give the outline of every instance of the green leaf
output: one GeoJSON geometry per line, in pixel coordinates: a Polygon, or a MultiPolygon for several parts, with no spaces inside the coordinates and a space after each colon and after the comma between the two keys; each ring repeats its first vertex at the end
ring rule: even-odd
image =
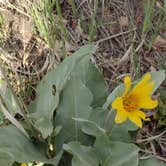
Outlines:
{"type": "Polygon", "coordinates": [[[11,154],[7,152],[5,152],[1,150],[0,151],[0,165],[7,166],[11,166],[13,164],[14,160],[14,156],[11,154]]]}
{"type": "Polygon", "coordinates": [[[13,96],[11,91],[7,86],[4,81],[0,78],[0,94],[2,97],[4,102],[7,107],[9,112],[13,114],[17,113],[21,113],[17,110],[19,110],[18,105],[13,96]]]}
{"type": "Polygon", "coordinates": [[[72,162],[74,161],[76,162],[72,165],[75,166],[82,165],[80,166],[88,165],[86,162],[87,160],[90,165],[91,166],[92,161],[96,161],[96,164],[99,165],[99,164],[103,166],[138,166],[138,153],[139,149],[134,144],[124,143],[116,141],[110,141],[109,137],[106,134],[103,130],[102,130],[92,123],[88,121],[81,119],[76,119],[82,122],[90,124],[93,124],[93,125],[88,126],[88,128],[86,128],[85,133],[92,135],[96,137],[96,140],[94,146],[89,149],[94,152],[92,153],[96,155],[93,158],[90,154],[86,153],[83,150],[83,146],[76,142],[72,142],[68,144],[63,146],[63,149],[74,155],[72,162]],[[94,129],[94,130],[98,129],[98,132],[95,132],[90,129],[94,129]],[[91,158],[86,158],[89,157],[91,158]]]}
{"type": "Polygon", "coordinates": [[[57,166],[61,157],[62,153],[63,152],[58,153],[54,158],[50,159],[47,158],[45,151],[46,147],[44,143],[38,142],[33,142],[23,135],[16,127],[12,126],[7,126],[3,128],[0,128],[0,165],[5,166],[12,166],[12,165],[15,161],[20,163],[25,162],[25,163],[29,163],[34,161],[41,162],[54,165],[55,166],[57,166]]]}
{"type": "Polygon", "coordinates": [[[135,131],[139,128],[137,126],[128,120],[127,121],[121,124],[116,124],[114,123],[110,132],[110,140],[117,141],[128,142],[132,142],[132,138],[130,133],[131,131],[135,131]]]}
{"type": "Polygon", "coordinates": [[[100,158],[101,165],[104,166],[138,166],[138,148],[133,144],[124,143],[115,141],[109,141],[108,137],[105,135],[101,135],[96,138],[96,141],[94,146],[95,148],[95,150],[98,156],[98,158],[100,158]]]}
{"type": "MultiPolygon", "coordinates": [[[[93,122],[94,124],[103,130],[109,135],[111,140],[116,141],[118,141],[131,142],[132,138],[130,134],[130,131],[134,131],[138,129],[138,128],[136,125],[129,121],[127,121],[121,124],[117,124],[114,122],[116,111],[112,110],[108,111],[109,110],[104,110],[101,108],[97,108],[99,109],[93,109],[95,110],[91,111],[91,114],[89,118],[89,121],[93,122]]],[[[91,127],[90,124],[86,124],[86,126],[84,125],[83,128],[85,133],[87,133],[88,135],[87,131],[89,130],[89,135],[93,135],[93,132],[96,132],[96,130],[91,127]],[[86,132],[85,131],[84,127],[86,127],[86,132]],[[92,132],[92,134],[90,134],[90,132],[91,130],[92,132]],[[88,127],[90,128],[87,128],[88,127]]],[[[94,127],[96,126],[92,126],[94,127]]]]}
{"type": "Polygon", "coordinates": [[[107,87],[103,76],[94,64],[92,64],[89,58],[90,57],[86,57],[78,64],[75,71],[73,75],[80,77],[82,77],[81,78],[83,82],[92,93],[93,95],[93,100],[92,104],[93,108],[96,107],[101,107],[105,101],[106,98],[108,94],[108,89],[107,87]]]}
{"type": "Polygon", "coordinates": [[[102,128],[108,133],[110,132],[114,123],[114,118],[115,116],[113,111],[104,110],[103,108],[97,108],[92,110],[90,115],[89,120],[95,123],[102,128]]]}
{"type": "Polygon", "coordinates": [[[139,166],[165,166],[165,163],[162,162],[152,157],[152,158],[141,160],[140,159],[139,166]]]}
{"type": "Polygon", "coordinates": [[[95,122],[84,119],[79,118],[75,118],[73,119],[81,123],[82,123],[82,131],[87,134],[92,136],[97,137],[98,135],[102,135],[106,133],[106,131],[95,123],[95,122]]]}
{"type": "Polygon", "coordinates": [[[155,82],[155,86],[153,90],[153,93],[156,91],[165,79],[165,71],[163,70],[162,70],[155,72],[151,72],[151,80],[155,82]]]}
{"type": "Polygon", "coordinates": [[[106,162],[107,160],[111,158],[111,156],[112,150],[110,145],[110,141],[107,135],[105,134],[100,135],[96,136],[96,141],[95,139],[94,148],[96,153],[98,157],[99,160],[100,158],[100,164],[103,166],[106,162]]]}
{"type": "Polygon", "coordinates": [[[88,45],[81,48],[71,56],[67,57],[57,68],[46,74],[44,78],[39,84],[37,88],[37,95],[36,99],[29,107],[30,112],[34,112],[29,115],[33,120],[35,125],[35,126],[42,134],[43,138],[46,138],[52,133],[53,129],[52,120],[53,122],[53,114],[59,103],[59,97],[62,91],[65,87],[67,83],[70,79],[72,74],[75,69],[76,65],[84,58],[87,56],[89,57],[91,55],[95,52],[96,48],[94,45],[88,45]]]}
{"type": "Polygon", "coordinates": [[[138,149],[134,144],[130,144],[119,142],[111,142],[110,147],[112,152],[109,159],[107,159],[103,166],[138,166],[138,149]]]}
{"type": "MultiPolygon", "coordinates": [[[[117,86],[117,88],[115,88],[113,92],[108,96],[106,101],[103,106],[104,109],[110,108],[109,107],[113,101],[117,96],[121,96],[123,94],[124,90],[125,89],[124,84],[119,84],[121,85],[117,86]]],[[[154,81],[155,85],[153,92],[153,94],[165,79],[165,71],[163,70],[159,70],[161,71],[153,72],[149,73],[151,74],[151,80],[154,81]]],[[[140,80],[135,80],[137,81],[134,81],[132,85],[134,85],[140,80]]]]}
{"type": "Polygon", "coordinates": [[[81,131],[81,124],[77,121],[76,121],[72,118],[79,118],[88,119],[91,109],[90,105],[92,101],[93,97],[91,92],[90,91],[82,82],[79,78],[74,77],[70,80],[63,91],[62,95],[61,93],[61,98],[59,106],[57,110],[57,112],[55,120],[55,125],[62,126],[62,129],[59,135],[55,138],[56,146],[57,146],[61,147],[64,142],[75,141],[81,140],[86,138],[84,134],[81,131]]]}
{"type": "Polygon", "coordinates": [[[69,142],[71,143],[65,144],[63,145],[63,149],[70,153],[74,156],[72,162],[72,166],[98,166],[99,164],[98,158],[97,157],[95,153],[93,148],[92,147],[88,147],[80,145],[80,143],[78,142],[69,142]]]}
{"type": "MultiPolygon", "coordinates": [[[[11,91],[7,86],[6,84],[2,79],[1,77],[0,80],[0,94],[2,101],[5,105],[7,109],[7,111],[9,111],[11,115],[12,113],[14,117],[15,113],[19,113],[21,112],[17,110],[20,110],[18,105],[11,91]]],[[[5,116],[4,115],[3,113],[1,103],[0,106],[0,124],[2,124],[5,116]]]]}
{"type": "Polygon", "coordinates": [[[99,159],[100,159],[100,164],[103,166],[116,166],[116,159],[118,160],[117,165],[118,166],[127,166],[128,164],[132,166],[137,166],[138,164],[138,148],[133,144],[118,142],[116,141],[124,141],[128,142],[132,140],[129,134],[129,130],[135,130],[135,127],[131,122],[127,121],[126,123],[119,125],[121,126],[115,125],[113,126],[110,133],[110,138],[106,135],[106,131],[98,125],[100,125],[100,121],[98,124],[96,122],[77,118],[76,120],[82,123],[82,131],[87,134],[96,137],[96,140],[94,145],[96,154],[97,154],[99,159]],[[119,158],[124,158],[120,161],[119,162],[118,155],[121,156],[125,156],[119,158]],[[126,156],[126,151],[127,153],[128,156],[126,156]],[[117,150],[117,154],[116,153],[117,150]]]}

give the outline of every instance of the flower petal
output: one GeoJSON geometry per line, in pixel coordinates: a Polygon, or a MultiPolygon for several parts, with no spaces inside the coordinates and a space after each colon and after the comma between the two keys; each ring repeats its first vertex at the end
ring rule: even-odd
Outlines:
{"type": "Polygon", "coordinates": [[[156,107],[157,107],[158,103],[158,101],[157,100],[153,100],[152,101],[151,96],[154,86],[154,82],[150,81],[152,82],[147,82],[150,77],[150,76],[146,74],[145,77],[147,78],[144,78],[141,84],[139,82],[134,88],[131,93],[132,94],[134,95],[132,96],[137,96],[138,102],[138,104],[139,108],[152,109],[156,107]],[[146,82],[148,83],[145,83],[146,82]]]}
{"type": "Polygon", "coordinates": [[[125,90],[122,96],[125,96],[128,92],[131,86],[131,78],[128,76],[127,76],[124,78],[125,90]]]}
{"type": "Polygon", "coordinates": [[[123,99],[121,97],[117,97],[112,103],[112,108],[117,109],[122,109],[123,107],[123,99]]]}
{"type": "Polygon", "coordinates": [[[117,113],[115,119],[116,124],[117,123],[121,123],[125,121],[126,121],[127,117],[127,112],[126,114],[125,110],[117,110],[117,113]]]}
{"type": "Polygon", "coordinates": [[[136,112],[134,113],[138,115],[136,116],[138,116],[142,119],[146,121],[147,121],[151,120],[145,116],[147,115],[142,111],[138,110],[133,111],[136,112]]]}
{"type": "Polygon", "coordinates": [[[148,83],[142,87],[141,86],[139,90],[137,89],[133,89],[131,93],[137,96],[137,98],[147,97],[151,96],[152,93],[154,88],[154,82],[150,82],[148,83]]]}
{"type": "Polygon", "coordinates": [[[147,73],[139,83],[138,81],[138,84],[133,88],[132,92],[134,93],[138,93],[143,90],[141,89],[146,86],[150,80],[151,78],[151,77],[150,73],[147,73]]]}
{"type": "Polygon", "coordinates": [[[112,108],[113,108],[117,110],[116,118],[115,116],[115,121],[116,123],[120,123],[124,122],[127,118],[127,114],[123,107],[123,101],[121,97],[117,97],[113,102],[112,104],[112,108]]]}
{"type": "Polygon", "coordinates": [[[138,127],[142,128],[142,121],[140,117],[139,117],[135,111],[131,111],[133,112],[128,112],[127,115],[130,121],[131,121],[137,125],[138,127]]]}
{"type": "Polygon", "coordinates": [[[156,100],[152,100],[150,96],[148,97],[144,96],[146,97],[143,96],[143,97],[139,99],[139,105],[138,103],[139,107],[139,108],[150,109],[156,108],[158,105],[158,101],[156,100]]]}

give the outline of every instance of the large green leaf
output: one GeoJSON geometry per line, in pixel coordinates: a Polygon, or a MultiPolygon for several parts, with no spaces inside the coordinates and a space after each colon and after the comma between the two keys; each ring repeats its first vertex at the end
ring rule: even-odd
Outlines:
{"type": "Polygon", "coordinates": [[[104,78],[100,72],[95,65],[91,63],[90,59],[87,57],[86,56],[76,67],[76,71],[75,69],[74,75],[81,77],[81,78],[83,82],[92,93],[93,95],[93,99],[92,106],[95,107],[101,107],[105,101],[106,98],[108,94],[108,89],[105,82],[104,78]]]}
{"type": "Polygon", "coordinates": [[[5,152],[2,150],[0,150],[0,165],[5,166],[11,166],[15,160],[13,155],[7,152],[5,152]]]}
{"type": "Polygon", "coordinates": [[[96,48],[94,45],[88,45],[81,48],[71,56],[66,58],[57,68],[46,74],[44,78],[39,84],[37,88],[37,96],[35,101],[31,104],[29,108],[30,112],[34,112],[33,113],[29,115],[34,121],[35,126],[41,133],[43,137],[44,138],[45,138],[52,133],[53,129],[52,120],[53,122],[53,114],[59,103],[59,97],[61,92],[64,88],[69,80],[70,80],[72,72],[74,71],[76,66],[81,60],[87,56],[89,57],[91,54],[95,52],[96,48]]]}
{"type": "Polygon", "coordinates": [[[3,128],[0,128],[0,165],[3,166],[12,166],[12,164],[16,161],[20,163],[25,162],[27,163],[35,161],[42,162],[54,165],[55,166],[57,166],[61,157],[62,153],[61,151],[56,157],[52,159],[48,159],[46,156],[46,152],[45,151],[46,147],[44,143],[38,142],[33,142],[23,135],[16,127],[12,126],[7,126],[3,128]]]}
{"type": "MultiPolygon", "coordinates": [[[[107,98],[106,102],[104,103],[103,108],[105,109],[109,108],[109,107],[114,99],[118,96],[121,96],[124,91],[124,84],[120,84],[117,88],[116,87],[112,93],[110,93],[110,94],[107,98]]],[[[154,81],[155,85],[153,92],[155,92],[155,91],[161,84],[165,79],[165,71],[163,70],[155,72],[153,72],[149,73],[151,74],[151,80],[154,81]]],[[[133,82],[133,85],[137,83],[139,81],[137,80],[133,82]]]]}
{"type": "Polygon", "coordinates": [[[94,145],[95,151],[100,161],[100,164],[103,166],[111,157],[112,150],[110,145],[110,141],[107,135],[105,134],[101,134],[97,136],[96,135],[96,139],[94,145]]]}
{"type": "Polygon", "coordinates": [[[96,153],[95,153],[93,148],[92,147],[88,147],[80,145],[80,143],[78,142],[71,142],[67,144],[64,144],[63,148],[65,148],[63,149],[70,153],[74,156],[72,162],[72,166],[98,166],[99,164],[99,163],[96,153]]]}
{"type": "MultiPolygon", "coordinates": [[[[89,107],[90,104],[93,107],[102,106],[102,105],[107,93],[107,88],[104,80],[101,74],[98,70],[90,61],[89,57],[87,57],[78,63],[78,64],[72,75],[71,79],[69,83],[69,84],[73,83],[72,88],[68,85],[66,86],[69,88],[65,88],[62,95],[61,96],[61,100],[63,100],[63,102],[61,102],[59,107],[62,107],[57,109],[57,113],[55,121],[56,124],[61,125],[62,125],[61,123],[63,123],[62,133],[56,138],[56,144],[60,145],[65,141],[72,141],[73,137],[75,141],[75,128],[74,131],[72,127],[71,132],[68,132],[71,126],[71,124],[75,124],[73,123],[79,124],[77,127],[80,134],[80,137],[82,137],[82,132],[80,131],[80,123],[74,121],[72,118],[89,118],[89,114],[90,112],[86,107],[89,107]],[[79,91],[79,86],[83,86],[81,85],[88,87],[83,91],[87,91],[86,94],[93,94],[93,101],[91,100],[92,96],[90,97],[89,95],[89,102],[85,103],[84,102],[84,106],[81,103],[87,100],[79,98],[80,99],[77,104],[79,105],[78,109],[73,115],[73,110],[72,105],[73,101],[72,100],[71,104],[69,99],[71,99],[75,96],[76,96],[79,91]],[[70,89],[70,96],[65,93],[66,89],[70,89]],[[77,112],[83,112],[82,115],[76,117],[77,112]],[[82,111],[82,105],[84,108],[84,111],[82,111]],[[64,122],[62,122],[58,119],[62,119],[60,120],[63,121],[64,118],[64,122]],[[67,125],[66,122],[70,122],[67,125]],[[63,138],[62,140],[62,135],[64,135],[63,138]],[[72,111],[72,112],[69,113],[69,111],[72,111]],[[67,118],[65,118],[67,114],[67,118]],[[69,120],[67,120],[68,117],[69,120]],[[61,141],[61,143],[58,142],[61,141]]],[[[78,100],[80,95],[81,97],[81,94],[79,94],[78,98],[78,100]]],[[[77,139],[80,140],[80,138],[77,139]]]]}
{"type": "Polygon", "coordinates": [[[165,163],[158,160],[152,157],[152,158],[141,160],[140,159],[139,166],[165,166],[166,164],[165,163]]]}
{"type": "Polygon", "coordinates": [[[56,144],[56,147],[61,146],[65,142],[82,140],[82,139],[86,138],[81,131],[81,126],[79,122],[74,120],[73,118],[81,118],[88,119],[91,109],[90,105],[92,101],[93,97],[93,96],[89,89],[85,86],[80,78],[81,77],[73,77],[68,83],[64,89],[61,95],[59,107],[58,106],[55,122],[56,127],[57,125],[62,126],[62,129],[60,133],[56,138],[55,140],[56,144]]]}
{"type": "Polygon", "coordinates": [[[92,147],[86,147],[79,144],[81,143],[75,142],[71,142],[63,146],[64,150],[68,151],[69,153],[73,154],[72,166],[79,166],[77,165],[84,166],[86,165],[91,166],[96,165],[98,166],[99,164],[103,166],[138,166],[138,151],[139,149],[133,144],[125,143],[114,141],[110,141],[108,137],[103,133],[101,131],[100,135],[96,136],[96,140],[94,146],[92,147]]]}
{"type": "MultiPolygon", "coordinates": [[[[82,124],[82,131],[87,134],[92,136],[96,137],[96,140],[94,146],[92,147],[93,151],[96,154],[98,159],[96,161],[100,163],[100,165],[105,166],[138,166],[138,148],[133,144],[126,143],[115,141],[110,140],[110,138],[105,134],[107,134],[105,130],[98,125],[102,125],[103,123],[102,121],[98,122],[88,120],[79,118],[76,118],[74,119],[82,124]]],[[[84,165],[87,163],[82,164],[82,159],[79,159],[79,157],[75,155],[79,154],[83,155],[77,150],[77,152],[73,146],[72,145],[69,149],[69,146],[67,150],[66,146],[64,149],[73,154],[74,155],[73,160],[74,161],[76,161],[77,165],[84,165]]],[[[96,109],[97,115],[101,115],[99,113],[101,113],[99,109],[96,109]]],[[[129,124],[129,129],[131,129],[131,127],[129,124]]],[[[124,129],[127,131],[128,131],[128,129],[124,129]]],[[[95,116],[93,118],[97,116],[95,114],[95,116]]],[[[116,132],[120,132],[122,131],[118,131],[116,132]]],[[[117,135],[117,139],[118,141],[118,137],[117,135]]],[[[78,148],[79,150],[81,149],[79,148],[78,148]]]]}
{"type": "Polygon", "coordinates": [[[87,134],[92,136],[96,137],[96,140],[94,146],[95,153],[97,154],[99,160],[101,165],[104,166],[138,166],[138,148],[133,144],[125,143],[117,141],[119,140],[123,140],[122,136],[126,137],[127,133],[129,129],[133,129],[132,128],[129,123],[127,128],[124,127],[120,129],[122,130],[112,131],[110,135],[111,135],[110,138],[107,136],[105,130],[98,125],[99,123],[98,124],[93,121],[86,120],[77,118],[76,120],[81,123],[83,124],[82,127],[82,131],[87,134]],[[113,134],[116,141],[111,141],[114,139],[110,139],[113,134]],[[120,138],[117,137],[120,136],[120,138]],[[119,136],[118,134],[119,132],[119,136]]]}
{"type": "Polygon", "coordinates": [[[94,147],[95,147],[95,151],[100,159],[101,165],[104,166],[138,166],[138,148],[133,144],[124,143],[120,142],[109,141],[108,137],[106,135],[102,135],[97,137],[96,136],[96,141],[94,147]]]}
{"type": "Polygon", "coordinates": [[[111,152],[112,152],[109,158],[107,158],[102,166],[138,166],[138,148],[133,144],[128,144],[120,142],[113,142],[110,144],[111,152]]]}

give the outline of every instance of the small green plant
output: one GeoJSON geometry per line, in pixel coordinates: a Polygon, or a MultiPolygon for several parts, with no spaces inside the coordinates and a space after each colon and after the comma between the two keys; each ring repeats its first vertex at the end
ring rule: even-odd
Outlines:
{"type": "Polygon", "coordinates": [[[2,14],[0,12],[0,43],[2,44],[4,40],[4,36],[3,27],[4,19],[2,14]]]}
{"type": "MultiPolygon", "coordinates": [[[[68,38],[68,35],[67,30],[64,23],[61,11],[61,7],[60,6],[59,1],[43,0],[39,6],[38,5],[34,3],[34,6],[31,6],[32,15],[34,19],[37,29],[39,32],[39,33],[44,39],[48,45],[49,48],[53,50],[53,54],[55,49],[62,49],[62,51],[65,55],[65,42],[68,38]],[[55,10],[56,12],[58,14],[55,14],[55,10]],[[62,41],[62,45],[61,43],[60,41],[62,41]]],[[[59,59],[60,59],[60,57],[56,57],[59,59]]]]}
{"type": "Polygon", "coordinates": [[[54,48],[54,45],[57,38],[57,26],[56,26],[54,17],[52,13],[53,13],[53,5],[50,0],[48,1],[44,1],[46,0],[42,1],[41,6],[37,6],[37,4],[34,4],[34,6],[31,6],[32,15],[35,21],[36,25],[37,28],[41,36],[43,37],[50,48],[54,48]],[[41,10],[41,12],[38,11],[41,10]]]}
{"type": "Polygon", "coordinates": [[[89,34],[89,39],[90,43],[92,43],[94,38],[96,27],[96,17],[98,6],[98,0],[95,2],[94,8],[91,14],[91,20],[90,18],[91,22],[90,20],[89,34]]]}
{"type": "Polygon", "coordinates": [[[71,5],[73,14],[76,19],[78,13],[77,11],[77,8],[74,0],[71,0],[71,5]]]}
{"type": "Polygon", "coordinates": [[[156,1],[154,0],[150,1],[144,1],[144,6],[145,16],[143,24],[142,33],[142,40],[145,40],[146,37],[149,32],[151,34],[149,38],[148,42],[145,43],[149,50],[151,49],[154,42],[157,36],[162,29],[164,29],[165,25],[166,17],[166,1],[164,1],[164,5],[159,10],[155,9],[156,1]]]}
{"type": "Polygon", "coordinates": [[[146,34],[152,27],[152,13],[154,9],[155,4],[155,0],[150,1],[146,2],[148,1],[144,1],[144,6],[145,16],[143,25],[142,34],[143,38],[144,38],[146,34]]]}
{"type": "MultiPolygon", "coordinates": [[[[56,68],[47,73],[43,79],[38,85],[36,90],[37,98],[26,107],[21,105],[8,84],[6,91],[2,91],[2,85],[0,93],[0,107],[5,116],[11,123],[0,128],[0,165],[7,166],[11,166],[18,165],[25,166],[36,161],[45,165],[62,166],[148,166],[145,161],[139,161],[139,148],[133,142],[133,138],[130,132],[137,132],[138,126],[142,128],[142,123],[141,119],[147,120],[145,113],[140,110],[135,110],[138,108],[153,108],[157,106],[157,101],[150,100],[152,94],[158,88],[165,78],[165,71],[159,71],[146,74],[143,79],[137,80],[132,83],[130,77],[125,77],[125,85],[121,84],[117,87],[108,96],[108,90],[103,77],[96,67],[90,62],[90,57],[96,50],[96,46],[92,45],[88,45],[82,47],[72,55],[68,57],[56,68]],[[16,112],[22,115],[21,120],[14,118],[16,112]],[[142,96],[146,100],[145,103],[141,100],[142,96]],[[135,87],[132,91],[130,86],[135,87]],[[142,89],[146,91],[140,93],[142,89]],[[117,115],[115,110],[117,110],[117,115]],[[132,124],[129,120],[133,122],[132,124]]],[[[157,166],[162,164],[155,160],[157,166]]],[[[152,163],[154,159],[151,160],[147,163],[152,163]]],[[[2,79],[1,84],[5,83],[2,79]]],[[[8,82],[6,77],[4,76],[5,80],[8,82]]]]}
{"type": "Polygon", "coordinates": [[[164,88],[160,88],[159,93],[160,91],[160,105],[158,109],[158,112],[155,114],[157,114],[157,118],[159,122],[160,125],[162,126],[166,126],[166,90],[164,88]]]}

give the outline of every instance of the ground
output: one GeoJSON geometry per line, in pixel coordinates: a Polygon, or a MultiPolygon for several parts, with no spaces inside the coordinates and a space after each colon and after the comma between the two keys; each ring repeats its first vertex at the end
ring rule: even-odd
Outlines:
{"type": "MultiPolygon", "coordinates": [[[[162,0],[104,0],[100,1],[96,0],[91,1],[85,0],[60,0],[56,2],[50,0],[41,2],[30,0],[0,0],[0,48],[1,52],[0,59],[0,63],[4,65],[7,71],[8,76],[14,89],[23,99],[27,104],[35,98],[35,88],[37,84],[49,70],[59,64],[66,56],[70,56],[73,52],[82,46],[89,43],[93,43],[98,45],[98,49],[92,60],[103,74],[108,85],[110,92],[120,82],[122,81],[124,76],[130,74],[133,79],[142,76],[145,72],[160,70],[166,70],[166,1],[162,0]]],[[[166,113],[163,113],[165,109],[166,81],[154,96],[158,98],[160,102],[159,108],[148,115],[154,118],[150,123],[146,124],[140,131],[137,137],[137,143],[145,149],[142,153],[142,157],[146,157],[150,152],[161,160],[166,162],[166,113]]]]}

